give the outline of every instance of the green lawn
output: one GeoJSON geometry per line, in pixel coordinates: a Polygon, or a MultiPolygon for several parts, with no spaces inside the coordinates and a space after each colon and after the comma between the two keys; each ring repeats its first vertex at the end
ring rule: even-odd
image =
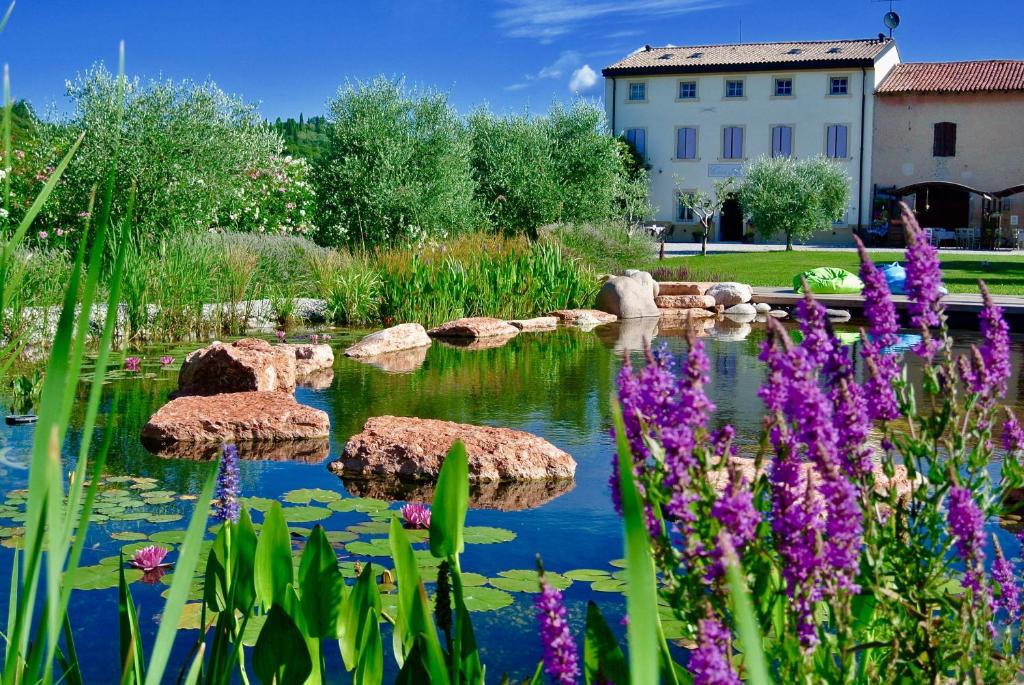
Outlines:
{"type": "MultiPolygon", "coordinates": [[[[768,252],[726,253],[666,258],[662,261],[654,261],[647,265],[648,270],[668,269],[675,273],[655,273],[658,280],[738,281],[757,286],[789,286],[797,273],[816,267],[839,267],[858,273],[859,261],[856,252],[812,251],[779,251],[768,252]]],[[[961,255],[948,252],[940,252],[945,285],[952,292],[977,292],[977,279],[984,279],[993,293],[1020,295],[1024,296],[1024,257],[994,254],[990,256],[961,255]]],[[[901,251],[871,253],[872,259],[878,264],[895,262],[904,259],[901,251]]]]}

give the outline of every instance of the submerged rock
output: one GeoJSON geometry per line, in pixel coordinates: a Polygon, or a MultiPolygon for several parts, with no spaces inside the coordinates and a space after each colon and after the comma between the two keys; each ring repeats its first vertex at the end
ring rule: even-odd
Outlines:
{"type": "Polygon", "coordinates": [[[186,355],[179,373],[179,386],[178,395],[213,395],[221,393],[292,391],[296,388],[296,357],[294,352],[284,346],[275,346],[262,339],[248,338],[228,344],[217,342],[186,355]]]}
{"type": "Polygon", "coordinates": [[[597,331],[597,336],[606,347],[610,347],[618,354],[630,351],[643,351],[652,345],[653,341],[658,334],[660,319],[656,318],[647,317],[636,319],[625,319],[614,325],[602,327],[597,331]]]}
{"type": "Polygon", "coordinates": [[[280,392],[238,392],[213,395],[189,395],[173,399],[153,414],[141,431],[143,441],[159,445],[174,442],[202,443],[232,441],[275,441],[329,437],[330,419],[325,412],[298,403],[291,394],[280,392]]]}
{"type": "Polygon", "coordinates": [[[610,323],[616,321],[618,317],[609,313],[594,309],[566,309],[549,312],[549,316],[556,317],[562,324],[579,326],[584,325],[593,325],[610,323]]]}
{"type": "Polygon", "coordinates": [[[595,306],[598,310],[612,314],[621,319],[632,319],[658,316],[655,300],[659,286],[647,272],[631,270],[627,275],[612,277],[601,288],[597,296],[595,306]]]}
{"type": "Polygon", "coordinates": [[[428,334],[433,337],[446,338],[474,339],[501,336],[509,337],[517,335],[520,330],[501,319],[490,317],[469,317],[447,322],[429,330],[428,334]]]}
{"type": "Polygon", "coordinates": [[[448,450],[457,439],[466,445],[470,481],[496,481],[552,479],[569,479],[574,476],[576,463],[571,456],[539,437],[518,430],[455,423],[447,421],[409,417],[381,416],[368,419],[361,432],[349,439],[340,458],[327,465],[334,474],[350,477],[390,476],[405,480],[436,480],[448,450]]]}
{"type": "MultiPolygon", "coordinates": [[[[471,508],[507,511],[520,511],[539,507],[571,491],[576,486],[573,479],[521,481],[474,481],[469,484],[469,504],[471,508]]],[[[436,483],[419,481],[415,482],[404,481],[393,478],[359,478],[341,477],[346,489],[352,496],[386,500],[429,504],[433,501],[436,483]]]]}
{"type": "Polygon", "coordinates": [[[557,328],[558,322],[558,318],[551,316],[545,316],[526,319],[508,320],[507,323],[523,332],[545,331],[557,328]]]}
{"type": "Polygon", "coordinates": [[[720,304],[726,307],[747,303],[751,300],[753,295],[751,287],[746,284],[735,282],[722,282],[713,285],[707,289],[706,294],[714,299],[716,304],[720,304]]]}
{"type": "Polygon", "coordinates": [[[350,358],[362,359],[422,347],[428,347],[433,343],[423,326],[417,323],[405,323],[381,330],[368,335],[358,342],[346,349],[344,354],[350,358]]]}

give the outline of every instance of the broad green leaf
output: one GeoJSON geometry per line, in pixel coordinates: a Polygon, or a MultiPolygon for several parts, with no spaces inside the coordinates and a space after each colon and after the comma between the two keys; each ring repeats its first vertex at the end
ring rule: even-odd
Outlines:
{"type": "Polygon", "coordinates": [[[338,627],[345,586],[338,567],[335,553],[324,533],[322,527],[318,525],[314,528],[302,554],[298,574],[301,605],[306,621],[306,633],[308,637],[325,638],[337,638],[338,627]]]}
{"type": "Polygon", "coordinates": [[[313,665],[306,642],[295,623],[284,609],[276,603],[271,607],[253,650],[252,660],[253,668],[262,683],[282,685],[303,685],[313,670],[313,665]]]}
{"type": "Polygon", "coordinates": [[[467,544],[491,544],[508,542],[516,539],[516,533],[512,531],[500,528],[484,526],[473,526],[464,528],[464,542],[467,544]]]}
{"type": "Polygon", "coordinates": [[[290,537],[280,504],[275,502],[267,513],[261,527],[255,554],[254,577],[257,599],[265,611],[275,602],[281,604],[285,602],[289,586],[293,584],[294,580],[290,537]]]}
{"type": "Polygon", "coordinates": [[[464,601],[467,612],[482,612],[495,611],[511,605],[514,601],[513,596],[504,590],[483,586],[465,586],[464,591],[464,601]]]}
{"type": "Polygon", "coordinates": [[[383,677],[383,650],[381,634],[378,623],[378,613],[372,607],[368,607],[362,621],[367,628],[362,633],[358,658],[353,681],[353,685],[380,685],[383,677]]]}
{"type": "Polygon", "coordinates": [[[434,557],[441,559],[450,558],[462,552],[464,548],[463,530],[468,507],[469,490],[468,469],[468,461],[464,444],[460,441],[455,441],[442,464],[433,500],[430,525],[430,550],[434,557]]]}
{"type": "Polygon", "coordinates": [[[142,638],[135,606],[126,580],[123,562],[120,567],[118,602],[120,663],[122,670],[121,683],[127,685],[139,685],[144,681],[143,670],[144,659],[142,645],[142,638]]]}
{"type": "Polygon", "coordinates": [[[764,653],[761,631],[754,613],[740,562],[734,558],[727,565],[727,575],[737,629],[744,654],[744,665],[747,676],[747,682],[753,685],[769,685],[772,681],[770,677],[764,653]]]}
{"type": "Polygon", "coordinates": [[[340,500],[341,496],[338,492],[319,488],[314,488],[310,489],[298,489],[287,492],[282,498],[283,501],[295,504],[307,504],[314,501],[326,504],[331,502],[340,500]]]}
{"type": "Polygon", "coordinates": [[[339,646],[346,669],[350,671],[357,667],[358,663],[357,647],[363,644],[367,639],[363,633],[368,630],[379,631],[378,620],[381,610],[381,601],[375,578],[376,572],[372,564],[367,564],[363,569],[342,607],[340,630],[339,646]]]}
{"type": "Polygon", "coordinates": [[[586,685],[595,685],[599,683],[612,683],[616,685],[626,685],[629,681],[629,674],[624,655],[615,637],[594,601],[588,601],[584,646],[584,673],[586,685]]]}

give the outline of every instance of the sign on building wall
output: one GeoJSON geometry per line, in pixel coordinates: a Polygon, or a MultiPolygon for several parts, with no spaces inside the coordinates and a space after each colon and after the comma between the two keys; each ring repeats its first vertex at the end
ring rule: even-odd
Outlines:
{"type": "Polygon", "coordinates": [[[707,176],[713,178],[720,178],[737,177],[742,176],[742,164],[709,164],[707,176]]]}

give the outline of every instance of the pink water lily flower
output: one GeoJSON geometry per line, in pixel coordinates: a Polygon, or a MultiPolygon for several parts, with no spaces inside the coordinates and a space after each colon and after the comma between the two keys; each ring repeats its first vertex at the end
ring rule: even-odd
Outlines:
{"type": "Polygon", "coordinates": [[[286,332],[283,330],[277,330],[276,333],[277,338],[279,342],[283,342],[286,338],[286,332]]]}
{"type": "Polygon", "coordinates": [[[151,545],[142,548],[136,551],[129,563],[135,568],[148,572],[161,568],[171,567],[169,563],[164,563],[163,561],[169,550],[157,545],[151,545]]]}
{"type": "Polygon", "coordinates": [[[174,363],[174,356],[165,355],[160,357],[160,363],[164,366],[168,366],[174,363]]]}
{"type": "Polygon", "coordinates": [[[309,334],[309,339],[312,344],[317,344],[319,341],[319,336],[316,334],[311,334],[310,336],[309,334]]]}
{"type": "Polygon", "coordinates": [[[401,508],[401,512],[406,524],[406,528],[417,529],[426,529],[430,528],[431,512],[427,506],[420,504],[407,504],[401,508]]]}
{"type": "Polygon", "coordinates": [[[141,359],[138,357],[127,357],[124,361],[124,369],[129,372],[136,372],[140,371],[141,365],[141,359]]]}

